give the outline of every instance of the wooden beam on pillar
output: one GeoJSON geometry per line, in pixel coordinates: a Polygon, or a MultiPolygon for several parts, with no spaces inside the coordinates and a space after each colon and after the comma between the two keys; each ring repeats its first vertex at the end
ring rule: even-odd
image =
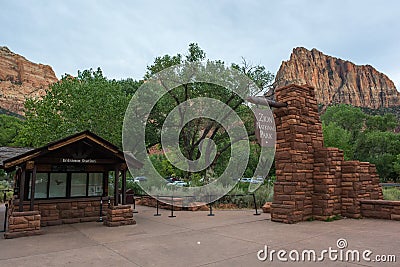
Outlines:
{"type": "Polygon", "coordinates": [[[24,208],[23,207],[24,198],[25,194],[25,176],[26,172],[25,171],[25,167],[23,167],[23,169],[21,173],[20,181],[19,198],[19,211],[22,212],[24,208]]]}
{"type": "Polygon", "coordinates": [[[122,204],[125,205],[126,205],[126,169],[123,169],[122,172],[122,204]]]}
{"type": "Polygon", "coordinates": [[[114,176],[114,205],[117,206],[118,206],[119,200],[118,194],[119,180],[119,168],[117,167],[115,167],[114,176]]]}
{"type": "Polygon", "coordinates": [[[31,187],[30,204],[30,211],[32,211],[34,210],[34,206],[35,190],[36,178],[37,168],[36,163],[33,168],[32,174],[31,187]]]}

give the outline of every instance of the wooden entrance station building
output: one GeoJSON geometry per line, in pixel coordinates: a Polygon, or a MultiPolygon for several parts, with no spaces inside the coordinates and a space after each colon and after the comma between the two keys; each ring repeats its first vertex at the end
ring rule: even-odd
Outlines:
{"type": "MultiPolygon", "coordinates": [[[[109,206],[108,199],[112,207],[116,207],[120,204],[126,205],[126,177],[127,167],[123,152],[117,147],[106,140],[88,131],[85,131],[46,145],[3,160],[0,167],[7,172],[15,171],[14,180],[14,196],[10,203],[10,217],[13,212],[21,213],[36,212],[40,217],[40,226],[91,221],[98,220],[101,215],[100,203],[102,199],[104,207],[103,211],[107,212],[109,206]],[[110,177],[114,177],[113,186],[113,192],[109,192],[110,177]],[[122,196],[120,201],[118,187],[120,183],[122,196]]],[[[134,158],[130,158],[132,165],[139,168],[143,165],[134,158]]],[[[9,218],[10,228],[14,224],[9,218]]]]}

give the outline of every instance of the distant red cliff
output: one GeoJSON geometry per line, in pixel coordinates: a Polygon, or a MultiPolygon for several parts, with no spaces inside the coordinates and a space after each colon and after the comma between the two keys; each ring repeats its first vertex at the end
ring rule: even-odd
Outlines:
{"type": "Polygon", "coordinates": [[[375,109],[386,107],[400,106],[400,94],[397,90],[393,82],[384,74],[378,71],[370,65],[356,65],[351,62],[323,54],[323,53],[315,49],[309,50],[302,47],[294,48],[289,60],[283,62],[276,76],[274,87],[275,88],[294,83],[297,84],[308,84],[315,88],[316,97],[319,104],[327,105],[338,103],[350,104],[354,106],[365,107],[375,109]]]}
{"type": "Polygon", "coordinates": [[[25,99],[33,97],[40,97],[45,95],[45,90],[52,84],[58,81],[58,80],[52,68],[48,65],[38,64],[34,63],[19,55],[12,52],[6,47],[0,47],[0,108],[22,115],[23,115],[25,99]]]}

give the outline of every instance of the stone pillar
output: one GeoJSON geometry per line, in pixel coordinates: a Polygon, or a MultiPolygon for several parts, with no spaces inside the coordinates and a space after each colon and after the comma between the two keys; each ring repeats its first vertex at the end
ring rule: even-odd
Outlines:
{"type": "Polygon", "coordinates": [[[276,152],[275,156],[276,174],[276,180],[274,188],[274,200],[271,206],[271,219],[278,222],[293,223],[313,218],[321,220],[325,220],[338,215],[354,218],[361,218],[360,200],[369,199],[382,199],[382,191],[379,183],[379,179],[374,165],[366,162],[352,161],[344,161],[343,152],[336,148],[324,148],[323,143],[322,126],[319,117],[317,104],[313,87],[290,85],[275,89],[275,101],[287,103],[287,107],[275,109],[274,113],[276,126],[276,152]]]}
{"type": "Polygon", "coordinates": [[[383,199],[381,186],[379,184],[379,176],[377,175],[375,166],[367,162],[351,161],[344,161],[342,164],[342,180],[341,184],[342,188],[342,192],[341,196],[342,200],[342,215],[351,218],[358,218],[362,217],[360,200],[376,200],[383,199]]]}
{"type": "Polygon", "coordinates": [[[116,226],[129,225],[136,224],[136,222],[133,218],[133,210],[131,206],[129,205],[121,205],[117,206],[113,206],[107,210],[107,214],[106,218],[104,222],[104,225],[113,227],[116,226]]]}
{"type": "Polygon", "coordinates": [[[314,160],[314,151],[323,147],[322,127],[319,119],[317,103],[313,89],[305,86],[290,85],[275,90],[275,95],[276,101],[287,103],[288,107],[276,109],[274,111],[276,122],[276,130],[277,136],[275,160],[276,168],[276,180],[274,188],[274,200],[271,206],[271,220],[286,223],[293,223],[312,218],[313,208],[312,196],[314,188],[313,182],[314,160]]]}
{"type": "Polygon", "coordinates": [[[43,234],[42,230],[40,228],[41,221],[41,217],[39,211],[27,211],[23,212],[11,212],[8,218],[8,230],[3,236],[8,239],[26,236],[38,235],[43,234]]]}
{"type": "Polygon", "coordinates": [[[343,151],[336,148],[323,148],[315,152],[314,174],[313,179],[314,184],[313,203],[313,215],[316,220],[325,220],[341,214],[341,167],[344,160],[343,151]]]}

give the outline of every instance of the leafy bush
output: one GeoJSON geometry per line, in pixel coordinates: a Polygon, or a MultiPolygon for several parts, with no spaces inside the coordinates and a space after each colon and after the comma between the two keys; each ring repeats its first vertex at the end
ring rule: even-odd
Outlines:
{"type": "Polygon", "coordinates": [[[394,187],[383,187],[383,196],[385,200],[389,200],[400,201],[400,188],[394,187]]]}
{"type": "MultiPolygon", "coordinates": [[[[238,183],[227,195],[219,200],[218,203],[228,204],[231,203],[235,204],[239,208],[254,208],[254,203],[253,196],[247,191],[248,185],[247,183],[238,183]]],[[[256,200],[257,207],[259,208],[263,205],[268,201],[272,201],[273,197],[273,185],[267,182],[262,185],[254,192],[256,200]]]]}
{"type": "MultiPolygon", "coordinates": [[[[4,192],[5,190],[9,190],[9,185],[7,181],[3,180],[4,181],[0,181],[0,202],[4,202],[4,192]]],[[[11,191],[7,191],[6,194],[6,199],[8,200],[12,198],[13,194],[13,192],[11,191]]]]}

